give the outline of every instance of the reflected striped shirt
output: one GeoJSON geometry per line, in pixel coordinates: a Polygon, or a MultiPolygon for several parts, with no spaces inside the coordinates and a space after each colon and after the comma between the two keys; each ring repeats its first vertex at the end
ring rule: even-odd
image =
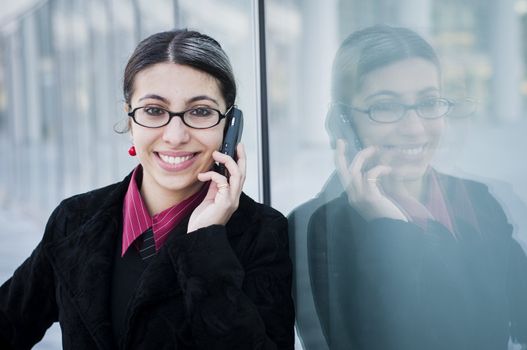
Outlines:
{"type": "Polygon", "coordinates": [[[153,216],[150,215],[140,193],[138,182],[142,182],[142,168],[139,164],[134,170],[124,199],[123,210],[122,257],[133,243],[138,250],[137,238],[148,229],[152,228],[154,236],[156,251],[160,249],[167,239],[171,231],[188,215],[201,203],[205,196],[208,188],[207,183],[196,193],[179,203],[153,216]]]}

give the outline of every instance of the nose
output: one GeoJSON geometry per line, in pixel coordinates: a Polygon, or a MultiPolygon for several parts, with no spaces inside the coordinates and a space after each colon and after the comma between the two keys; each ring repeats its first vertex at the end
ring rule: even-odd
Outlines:
{"type": "Polygon", "coordinates": [[[418,134],[423,133],[425,128],[423,124],[426,121],[417,114],[416,110],[412,108],[407,110],[405,114],[399,122],[400,130],[401,134],[408,135],[414,135],[418,134]]]}
{"type": "Polygon", "coordinates": [[[176,145],[188,142],[190,138],[189,128],[184,124],[181,118],[177,117],[171,119],[168,124],[164,126],[163,135],[163,140],[168,143],[176,145]]]}

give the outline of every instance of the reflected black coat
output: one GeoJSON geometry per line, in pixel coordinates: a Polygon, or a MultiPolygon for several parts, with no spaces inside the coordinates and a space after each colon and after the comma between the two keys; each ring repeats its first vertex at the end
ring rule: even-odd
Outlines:
{"type": "Polygon", "coordinates": [[[501,207],[483,184],[438,174],[452,218],[457,239],[440,223],[430,220],[425,230],[414,224],[390,219],[379,219],[367,222],[349,205],[345,194],[319,208],[312,217],[309,225],[308,248],[311,280],[317,311],[331,349],[405,349],[494,350],[507,349],[509,335],[518,342],[527,343],[527,261],[524,253],[512,236],[512,229],[501,207]]]}
{"type": "MultiPolygon", "coordinates": [[[[238,208],[226,226],[210,226],[186,235],[186,228],[173,233],[142,275],[128,309],[126,336],[118,348],[133,349],[294,349],[294,313],[291,298],[291,263],[288,255],[287,220],[275,210],[257,203],[243,194],[238,208]]],[[[64,349],[117,349],[112,332],[110,299],[111,295],[112,265],[120,228],[123,200],[129,181],[129,177],[121,183],[70,198],[62,202],[52,215],[47,225],[43,239],[32,254],[6,283],[0,289],[0,346],[18,349],[28,349],[42,338],[46,329],[58,319],[61,325],[64,349]]]]}

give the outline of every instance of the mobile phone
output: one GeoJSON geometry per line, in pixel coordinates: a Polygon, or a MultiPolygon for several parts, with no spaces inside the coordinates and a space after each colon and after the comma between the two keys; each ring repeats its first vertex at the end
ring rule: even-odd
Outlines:
{"type": "MultiPolygon", "coordinates": [[[[236,155],[236,147],[241,139],[243,128],[243,114],[241,110],[234,106],[233,106],[229,112],[227,116],[227,124],[224,132],[224,136],[222,146],[220,150],[221,153],[231,156],[235,160],[237,160],[236,155]]],[[[216,168],[217,172],[223,175],[226,175],[226,169],[223,164],[219,164],[216,168]]]]}
{"type": "Polygon", "coordinates": [[[351,163],[355,156],[363,147],[361,142],[355,132],[355,128],[351,118],[351,112],[346,105],[339,103],[333,103],[331,106],[326,119],[326,127],[330,135],[332,148],[336,148],[336,142],[339,138],[345,140],[346,144],[346,150],[345,152],[348,163],[351,163]]]}

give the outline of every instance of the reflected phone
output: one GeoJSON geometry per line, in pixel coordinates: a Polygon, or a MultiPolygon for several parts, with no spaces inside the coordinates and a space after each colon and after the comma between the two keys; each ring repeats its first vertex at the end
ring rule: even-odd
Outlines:
{"type": "Polygon", "coordinates": [[[326,128],[328,129],[331,139],[331,144],[333,148],[336,148],[336,141],[343,138],[346,142],[346,150],[345,152],[348,164],[352,162],[355,156],[363,147],[361,142],[355,132],[355,128],[351,119],[349,108],[345,105],[338,103],[331,104],[331,106],[326,119],[326,128]]]}
{"type": "MultiPolygon", "coordinates": [[[[224,136],[222,146],[220,150],[221,153],[231,156],[235,160],[237,160],[236,155],[236,145],[240,142],[243,130],[243,112],[234,105],[229,112],[227,116],[227,124],[224,132],[224,136]]],[[[222,164],[217,165],[215,170],[222,175],[226,175],[226,167],[222,164]]]]}

